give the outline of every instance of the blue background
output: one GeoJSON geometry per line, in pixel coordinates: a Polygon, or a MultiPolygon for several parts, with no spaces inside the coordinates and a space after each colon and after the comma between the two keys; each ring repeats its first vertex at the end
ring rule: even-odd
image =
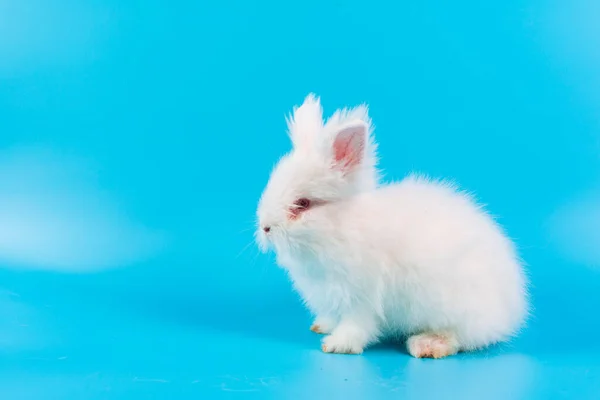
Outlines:
{"type": "Polygon", "coordinates": [[[267,398],[335,398],[590,399],[600,396],[599,286],[600,255],[600,3],[593,0],[418,1],[234,1],[0,0],[0,391],[2,399],[167,399],[248,397],[267,398]],[[327,114],[339,107],[369,102],[387,178],[399,178],[412,170],[454,179],[485,202],[519,245],[531,278],[535,314],[523,335],[509,345],[438,361],[410,359],[401,346],[378,346],[359,356],[327,356],[319,351],[319,337],[308,331],[310,319],[271,256],[258,255],[252,240],[255,207],[274,161],[289,148],[283,116],[311,90],[321,95],[327,114]]]}

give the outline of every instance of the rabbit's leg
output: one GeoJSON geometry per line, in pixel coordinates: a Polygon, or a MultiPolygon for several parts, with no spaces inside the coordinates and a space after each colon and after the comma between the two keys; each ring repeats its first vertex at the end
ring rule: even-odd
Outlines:
{"type": "Polygon", "coordinates": [[[342,317],[339,324],[333,330],[330,335],[326,336],[322,342],[322,350],[327,353],[354,354],[360,354],[367,345],[375,341],[379,334],[376,318],[368,313],[358,313],[342,317]]]}
{"type": "Polygon", "coordinates": [[[441,358],[453,355],[457,353],[459,349],[458,343],[454,335],[445,331],[444,333],[425,333],[414,335],[408,338],[407,343],[407,350],[413,357],[420,358],[441,358]]]}
{"type": "Polygon", "coordinates": [[[318,315],[309,329],[312,331],[319,334],[328,334],[332,332],[338,323],[337,318],[331,316],[324,314],[326,315],[318,315]]]}

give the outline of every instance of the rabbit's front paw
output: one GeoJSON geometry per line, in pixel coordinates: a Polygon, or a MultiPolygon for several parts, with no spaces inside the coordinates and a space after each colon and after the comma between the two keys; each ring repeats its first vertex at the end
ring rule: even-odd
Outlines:
{"type": "Polygon", "coordinates": [[[318,317],[311,326],[310,329],[312,331],[319,334],[328,334],[332,332],[336,325],[336,321],[331,318],[325,317],[318,317]]]}
{"type": "Polygon", "coordinates": [[[363,351],[363,343],[358,339],[344,333],[345,332],[336,331],[336,332],[328,336],[323,339],[321,347],[323,352],[327,353],[348,354],[361,354],[363,351]]]}

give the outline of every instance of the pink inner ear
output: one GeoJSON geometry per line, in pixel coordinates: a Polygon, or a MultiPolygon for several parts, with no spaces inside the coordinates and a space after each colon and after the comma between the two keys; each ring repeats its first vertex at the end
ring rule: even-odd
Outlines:
{"type": "Polygon", "coordinates": [[[338,165],[345,169],[353,167],[359,164],[362,160],[365,141],[365,130],[363,126],[346,128],[338,133],[333,144],[335,161],[337,165],[338,165]]]}

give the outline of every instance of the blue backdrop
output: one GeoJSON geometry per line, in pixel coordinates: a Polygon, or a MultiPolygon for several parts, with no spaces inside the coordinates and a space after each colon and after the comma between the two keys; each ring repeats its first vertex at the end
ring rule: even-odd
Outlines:
{"type": "Polygon", "coordinates": [[[261,398],[396,398],[501,399],[596,398],[600,392],[599,362],[600,206],[600,3],[593,0],[418,1],[234,1],[0,0],[0,396],[4,399],[176,399],[245,396],[261,398]],[[485,202],[519,245],[533,284],[534,316],[524,334],[510,345],[438,361],[410,359],[401,346],[372,348],[362,356],[322,355],[318,337],[307,330],[311,321],[271,256],[259,255],[252,241],[255,206],[275,160],[289,148],[283,116],[310,91],[320,94],[327,114],[342,106],[369,102],[387,178],[400,178],[411,170],[454,179],[485,202]]]}

